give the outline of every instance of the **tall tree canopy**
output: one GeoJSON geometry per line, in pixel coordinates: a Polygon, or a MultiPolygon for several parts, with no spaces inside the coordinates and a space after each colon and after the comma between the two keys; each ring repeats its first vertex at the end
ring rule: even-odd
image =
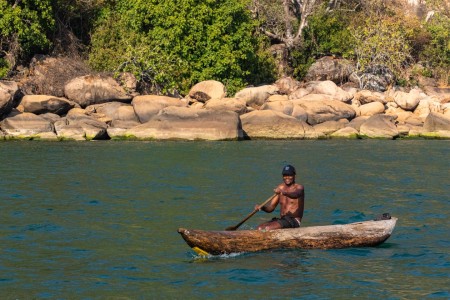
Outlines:
{"type": "Polygon", "coordinates": [[[103,10],[103,16],[92,37],[92,47],[90,53],[90,62],[95,68],[106,70],[113,68],[118,71],[131,71],[142,81],[151,84],[152,91],[173,92],[177,90],[184,93],[194,84],[202,80],[213,79],[224,82],[231,92],[251,82],[271,78],[270,68],[263,67],[269,63],[268,56],[263,55],[261,49],[263,40],[254,34],[256,24],[247,8],[245,0],[213,0],[199,1],[195,0],[137,1],[118,0],[103,10]]]}

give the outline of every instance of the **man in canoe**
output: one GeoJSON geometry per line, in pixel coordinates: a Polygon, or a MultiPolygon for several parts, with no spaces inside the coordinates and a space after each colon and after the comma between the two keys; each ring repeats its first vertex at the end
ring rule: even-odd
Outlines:
{"type": "Polygon", "coordinates": [[[280,218],[274,218],[270,221],[259,225],[257,230],[269,230],[285,228],[296,228],[300,226],[304,210],[304,189],[303,185],[297,184],[295,181],[296,172],[294,167],[290,165],[286,165],[282,171],[283,181],[274,191],[276,195],[272,199],[270,202],[263,206],[257,205],[255,206],[255,210],[262,210],[268,213],[273,212],[278,204],[280,204],[280,218]]]}

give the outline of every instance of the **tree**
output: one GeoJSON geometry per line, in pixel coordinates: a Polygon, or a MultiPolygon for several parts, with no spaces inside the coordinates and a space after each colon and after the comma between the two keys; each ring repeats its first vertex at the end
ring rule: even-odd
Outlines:
{"type": "Polygon", "coordinates": [[[52,53],[56,55],[63,55],[71,57],[75,57],[82,56],[86,51],[86,49],[90,42],[90,34],[93,29],[96,20],[102,8],[106,2],[105,0],[53,0],[53,7],[55,23],[55,27],[52,33],[51,38],[53,45],[52,53]]]}
{"type": "Polygon", "coordinates": [[[260,30],[271,39],[273,43],[284,43],[289,50],[297,46],[301,43],[303,31],[308,25],[308,19],[313,14],[316,7],[322,1],[318,0],[279,0],[275,1],[271,0],[253,0],[251,6],[251,10],[255,18],[259,19],[260,23],[260,30]]]}
{"type": "Polygon", "coordinates": [[[450,81],[450,20],[449,16],[437,13],[428,21],[424,25],[427,34],[427,40],[419,57],[422,62],[426,64],[426,67],[432,70],[434,77],[441,81],[443,85],[448,85],[450,81]]]}
{"type": "Polygon", "coordinates": [[[196,83],[203,80],[214,79],[225,83],[230,93],[250,83],[272,78],[267,57],[260,51],[262,39],[255,34],[256,24],[247,9],[247,1],[241,0],[213,1],[215,0],[199,1],[194,0],[140,1],[117,0],[102,11],[102,18],[93,34],[89,58],[91,65],[99,70],[129,71],[135,74],[141,82],[150,85],[152,91],[158,93],[173,93],[180,92],[184,94],[196,83]],[[262,78],[255,78],[253,74],[267,74],[262,78]]]}
{"type": "Polygon", "coordinates": [[[51,46],[51,42],[48,36],[53,29],[54,23],[51,0],[0,0],[0,78],[7,76],[18,63],[27,59],[36,52],[47,51],[51,46]]]}

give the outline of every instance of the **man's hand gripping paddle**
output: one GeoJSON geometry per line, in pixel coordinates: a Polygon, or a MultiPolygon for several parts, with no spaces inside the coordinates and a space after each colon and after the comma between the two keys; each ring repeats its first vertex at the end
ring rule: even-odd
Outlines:
{"type": "MultiPolygon", "coordinates": [[[[255,214],[260,210],[255,209],[252,213],[251,213],[244,219],[241,222],[234,226],[227,227],[225,230],[228,231],[233,231],[237,230],[240,226],[255,214]]],[[[275,194],[273,195],[260,205],[260,207],[262,207],[271,201],[277,194],[275,194]]]]}

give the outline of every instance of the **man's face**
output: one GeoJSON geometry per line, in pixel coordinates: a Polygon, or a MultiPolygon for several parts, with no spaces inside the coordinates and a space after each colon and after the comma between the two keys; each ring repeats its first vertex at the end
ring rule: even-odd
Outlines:
{"type": "Polygon", "coordinates": [[[289,186],[289,185],[293,184],[295,179],[295,175],[283,175],[283,180],[285,184],[289,186]]]}

